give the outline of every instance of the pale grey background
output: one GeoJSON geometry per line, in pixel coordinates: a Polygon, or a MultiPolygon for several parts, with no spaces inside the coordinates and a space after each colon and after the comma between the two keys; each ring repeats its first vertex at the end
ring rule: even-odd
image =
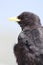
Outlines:
{"type": "Polygon", "coordinates": [[[43,25],[43,0],[0,0],[0,64],[5,64],[12,65],[16,65],[16,63],[17,65],[16,60],[13,53],[13,47],[16,42],[17,42],[17,38],[21,30],[20,26],[15,22],[11,22],[7,20],[9,19],[7,18],[19,15],[20,13],[24,11],[28,11],[32,12],[36,14],[40,17],[42,25],[43,25]]]}

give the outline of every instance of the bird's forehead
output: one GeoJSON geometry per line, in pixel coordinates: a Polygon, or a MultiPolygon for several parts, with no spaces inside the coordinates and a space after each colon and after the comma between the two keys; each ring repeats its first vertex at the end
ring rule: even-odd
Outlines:
{"type": "Polygon", "coordinates": [[[28,12],[24,12],[22,13],[17,17],[22,19],[23,18],[29,17],[33,15],[33,13],[28,12]]]}
{"type": "Polygon", "coordinates": [[[24,12],[19,15],[21,16],[29,16],[33,14],[29,12],[28,12],[24,12]]]}

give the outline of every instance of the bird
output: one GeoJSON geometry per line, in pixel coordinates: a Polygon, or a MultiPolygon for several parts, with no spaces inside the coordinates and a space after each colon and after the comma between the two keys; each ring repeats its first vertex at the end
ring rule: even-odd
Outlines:
{"type": "Polygon", "coordinates": [[[29,12],[24,12],[22,13],[18,16],[15,18],[11,17],[13,18],[9,18],[10,21],[16,21],[20,26],[22,30],[19,35],[18,38],[18,43],[14,45],[14,46],[13,50],[16,57],[16,62],[17,60],[18,65],[43,65],[43,28],[41,24],[41,22],[39,16],[38,17],[35,13],[29,12]]]}

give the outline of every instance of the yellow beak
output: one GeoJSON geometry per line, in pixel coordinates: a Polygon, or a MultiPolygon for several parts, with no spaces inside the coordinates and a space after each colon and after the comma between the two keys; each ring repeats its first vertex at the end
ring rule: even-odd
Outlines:
{"type": "Polygon", "coordinates": [[[7,20],[14,21],[18,21],[16,22],[22,21],[16,17],[12,17],[7,20]]]}

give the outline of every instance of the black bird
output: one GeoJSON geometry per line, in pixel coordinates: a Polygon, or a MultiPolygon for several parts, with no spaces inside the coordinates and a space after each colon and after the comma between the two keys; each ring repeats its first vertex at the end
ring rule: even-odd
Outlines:
{"type": "MultiPolygon", "coordinates": [[[[22,30],[18,37],[18,43],[16,44],[15,45],[13,50],[17,60],[18,65],[43,65],[43,26],[42,28],[39,16],[36,15],[36,14],[29,12],[24,12],[22,13],[18,16],[16,17],[18,18],[17,21],[20,26],[22,30]]],[[[12,19],[15,20],[17,19],[12,19]]]]}

